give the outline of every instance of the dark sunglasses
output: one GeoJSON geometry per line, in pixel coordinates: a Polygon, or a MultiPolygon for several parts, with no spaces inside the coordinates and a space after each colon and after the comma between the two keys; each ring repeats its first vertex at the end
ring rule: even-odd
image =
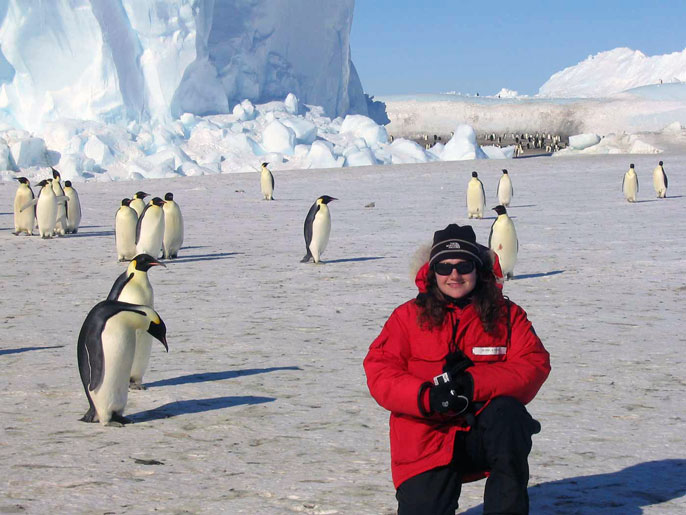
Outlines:
{"type": "Polygon", "coordinates": [[[451,274],[453,270],[457,270],[458,274],[465,275],[471,273],[475,268],[475,263],[472,261],[462,261],[454,264],[441,262],[434,264],[434,270],[436,274],[443,276],[447,276],[451,274]]]}

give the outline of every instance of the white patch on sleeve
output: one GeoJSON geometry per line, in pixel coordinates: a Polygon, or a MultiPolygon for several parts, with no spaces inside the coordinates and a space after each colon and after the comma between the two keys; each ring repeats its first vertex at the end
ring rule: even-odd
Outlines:
{"type": "Polygon", "coordinates": [[[503,346],[499,346],[497,347],[474,347],[472,350],[473,354],[477,356],[504,355],[507,351],[507,347],[503,346]]]}

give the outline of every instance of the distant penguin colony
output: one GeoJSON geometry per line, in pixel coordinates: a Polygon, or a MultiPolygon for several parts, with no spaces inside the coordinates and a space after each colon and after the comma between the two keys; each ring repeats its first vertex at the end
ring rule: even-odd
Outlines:
{"type": "Polygon", "coordinates": [[[136,230],[136,254],[149,254],[155,258],[159,257],[162,251],[163,242],[165,227],[165,218],[163,208],[165,201],[158,197],[154,197],[145,208],[138,219],[136,230]]]}
{"type": "Polygon", "coordinates": [[[261,190],[264,200],[273,200],[274,180],[273,176],[271,172],[267,167],[268,163],[264,162],[261,166],[261,176],[260,178],[261,190]]]}
{"type": "Polygon", "coordinates": [[[485,191],[482,182],[478,179],[478,175],[476,171],[474,171],[467,187],[467,197],[466,201],[468,214],[469,219],[475,218],[480,219],[483,217],[483,213],[485,209],[485,191]]]}
{"type": "Polygon", "coordinates": [[[668,179],[663,167],[663,161],[659,161],[658,165],[653,171],[653,185],[658,198],[666,198],[666,196],[668,185],[668,179]]]}
{"type": "Polygon", "coordinates": [[[136,230],[138,221],[138,217],[136,211],[130,207],[130,199],[123,198],[115,216],[115,239],[118,261],[132,260],[136,253],[136,230]]]}
{"type": "Polygon", "coordinates": [[[624,194],[626,200],[631,203],[636,202],[637,194],[639,190],[638,178],[635,170],[633,162],[629,169],[625,174],[623,178],[622,185],[622,190],[624,194]]]}
{"type": "Polygon", "coordinates": [[[301,262],[308,262],[312,260],[316,263],[320,263],[320,258],[328,243],[331,229],[331,220],[330,211],[328,205],[332,200],[339,200],[326,194],[317,199],[311,207],[306,217],[304,224],[304,234],[306,249],[306,253],[301,262]]]}
{"type": "Polygon", "coordinates": [[[174,200],[173,193],[169,192],[165,194],[163,207],[164,219],[163,256],[166,259],[176,259],[183,242],[184,236],[184,226],[183,217],[179,206],[174,200]]]}
{"type": "Polygon", "coordinates": [[[166,327],[158,313],[148,306],[131,304],[117,301],[105,300],[95,305],[88,314],[80,330],[77,345],[77,353],[79,372],[89,405],[88,412],[80,419],[85,422],[99,422],[103,425],[120,426],[132,422],[122,415],[128,399],[129,380],[135,354],[137,331],[145,331],[161,342],[167,350],[166,327]]]}
{"type": "MultiPolygon", "coordinates": [[[[144,305],[154,309],[154,293],[147,273],[149,269],[155,266],[167,266],[148,254],[141,254],[134,257],[129,264],[126,271],[117,278],[108,295],[106,300],[125,302],[132,304],[144,305]]],[[[152,344],[152,336],[146,332],[138,331],[136,337],[134,358],[132,363],[129,381],[131,389],[145,389],[142,383],[143,377],[147,369],[150,357],[152,344]]]]}
{"type": "Polygon", "coordinates": [[[497,188],[497,195],[500,206],[501,205],[508,207],[510,203],[513,196],[513,188],[512,184],[511,179],[507,170],[503,168],[502,175],[499,180],[497,188]]]}
{"type": "Polygon", "coordinates": [[[15,179],[19,182],[19,186],[15,194],[14,203],[14,235],[18,235],[24,231],[29,236],[33,234],[33,229],[35,222],[35,213],[34,194],[30,186],[29,180],[24,177],[19,177],[15,179]]]}
{"type": "Polygon", "coordinates": [[[498,256],[503,275],[507,279],[512,279],[514,276],[514,268],[517,260],[518,248],[518,240],[514,224],[512,220],[507,214],[506,207],[499,205],[492,209],[498,214],[497,218],[492,224],[488,242],[489,246],[498,256]]]}

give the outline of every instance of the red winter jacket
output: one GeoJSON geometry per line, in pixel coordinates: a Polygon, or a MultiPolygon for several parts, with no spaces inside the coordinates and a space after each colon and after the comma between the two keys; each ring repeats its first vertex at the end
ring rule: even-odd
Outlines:
{"type": "MultiPolygon", "coordinates": [[[[472,304],[449,313],[442,326],[431,330],[420,328],[417,321],[418,309],[413,299],[396,308],[371,346],[364,362],[369,390],[376,401],[390,412],[390,436],[392,477],[396,488],[409,478],[436,467],[448,465],[452,461],[455,432],[470,430],[464,419],[439,415],[423,416],[418,406],[418,395],[422,384],[428,382],[441,373],[450,344],[454,321],[459,320],[456,338],[459,348],[475,363],[468,370],[474,381],[474,402],[487,402],[496,396],[511,396],[526,404],[533,399],[550,372],[549,355],[536,334],[523,309],[511,302],[509,310],[510,330],[509,343],[507,325],[504,320],[492,333],[486,333],[472,304]]],[[[425,291],[425,280],[428,267],[424,266],[417,275],[417,283],[421,291],[425,291]]]]}

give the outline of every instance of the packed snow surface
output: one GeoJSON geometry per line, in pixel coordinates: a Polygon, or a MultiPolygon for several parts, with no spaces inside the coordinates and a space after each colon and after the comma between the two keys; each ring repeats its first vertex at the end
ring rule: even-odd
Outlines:
{"type": "MultiPolygon", "coordinates": [[[[395,514],[388,444],[388,415],[368,394],[361,360],[393,308],[417,294],[409,268],[414,251],[449,223],[468,223],[465,203],[466,187],[472,171],[477,169],[492,208],[503,162],[483,160],[324,170],[275,172],[275,202],[261,200],[259,174],[229,174],[147,180],[143,188],[154,197],[172,191],[184,214],[186,239],[177,259],[149,271],[157,308],[168,327],[169,354],[156,342],[144,381],[149,389],[130,393],[125,413],[136,422],[122,429],[78,422],[88,406],[77,369],[76,341],[87,312],[104,297],[126,264],[116,262],[113,222],[120,199],[141,189],[140,182],[89,182],[76,184],[84,210],[79,234],[49,240],[11,234],[15,182],[0,182],[0,245],[2,249],[1,343],[2,441],[0,448],[0,511],[8,513],[84,512],[395,514]],[[333,231],[321,265],[298,263],[304,253],[303,222],[311,203],[323,193],[339,198],[330,204],[333,231]]],[[[686,512],[683,424],[686,361],[683,322],[686,263],[678,218],[685,211],[686,153],[661,153],[669,179],[668,199],[656,200],[649,178],[659,156],[598,156],[516,159],[507,163],[516,194],[508,211],[516,225],[521,247],[514,279],[505,284],[505,293],[525,309],[551,355],[552,373],[528,409],[543,424],[530,457],[531,513],[680,514],[686,512]],[[641,186],[636,204],[624,201],[620,181],[633,161],[641,186]]],[[[465,485],[460,501],[460,513],[481,514],[484,481],[465,485]]],[[[472,221],[479,241],[486,242],[493,216],[472,221]]]]}

